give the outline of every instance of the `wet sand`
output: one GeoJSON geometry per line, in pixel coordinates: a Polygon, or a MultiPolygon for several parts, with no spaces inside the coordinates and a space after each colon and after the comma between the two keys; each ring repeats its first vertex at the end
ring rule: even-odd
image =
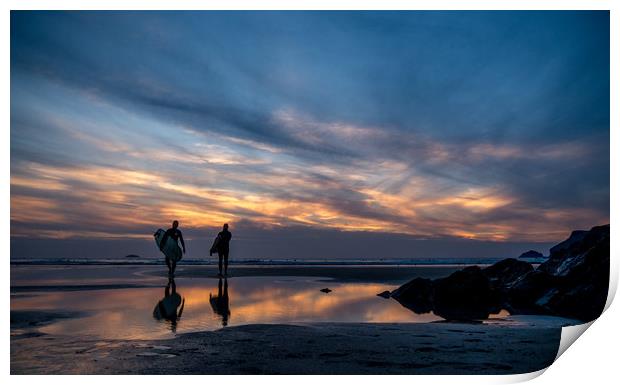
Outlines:
{"type": "MultiPolygon", "coordinates": [[[[50,275],[49,266],[34,266],[11,266],[11,292],[73,290],[90,290],[124,288],[151,287],[160,286],[160,277],[167,277],[166,266],[116,266],[112,265],[102,266],[56,266],[50,275]]],[[[300,265],[296,266],[274,265],[259,266],[255,265],[235,265],[229,267],[229,278],[242,277],[291,276],[320,277],[339,282],[368,282],[389,283],[398,286],[417,276],[428,278],[440,278],[460,269],[462,265],[432,266],[400,266],[394,265],[372,266],[314,266],[300,265]]],[[[217,278],[218,270],[217,266],[190,266],[179,264],[175,276],[177,278],[217,278]]]]}
{"type": "MultiPolygon", "coordinates": [[[[446,276],[464,267],[459,265],[437,266],[416,266],[406,265],[400,266],[392,265],[378,266],[374,265],[364,266],[289,266],[281,265],[251,266],[238,265],[229,267],[229,277],[270,276],[291,276],[322,277],[341,282],[374,282],[402,284],[417,276],[422,276],[426,278],[438,278],[446,276]]],[[[214,266],[181,266],[177,270],[176,276],[181,277],[208,278],[217,278],[218,268],[214,266]]],[[[151,273],[155,275],[164,276],[165,272],[160,269],[151,273]]]]}
{"type": "MultiPolygon", "coordinates": [[[[67,265],[65,269],[57,268],[53,273],[53,279],[48,279],[43,272],[38,279],[16,279],[12,277],[10,290],[12,294],[34,292],[98,290],[155,287],[161,287],[161,278],[167,278],[167,272],[164,266],[78,266],[80,274],[78,278],[74,278],[76,267],[67,265]],[[119,276],[102,279],[102,275],[109,275],[116,270],[119,276]]],[[[233,279],[237,277],[317,277],[324,278],[326,282],[368,282],[392,284],[396,287],[415,277],[420,276],[426,278],[438,278],[446,276],[463,267],[458,265],[442,266],[295,266],[269,265],[265,266],[247,265],[236,265],[229,270],[228,278],[233,279]]],[[[179,265],[174,278],[218,278],[218,268],[214,266],[187,266],[179,265]]],[[[31,266],[12,266],[12,271],[17,270],[21,274],[31,266]]]]}
{"type": "Polygon", "coordinates": [[[524,373],[539,370],[551,364],[557,352],[560,336],[560,327],[533,328],[527,325],[514,326],[508,320],[503,326],[501,322],[490,324],[462,324],[450,323],[404,324],[324,323],[289,325],[267,325],[261,324],[230,327],[211,332],[188,333],[171,340],[135,341],[102,340],[41,335],[11,341],[11,374],[505,374],[524,373]]]}
{"type": "MultiPolygon", "coordinates": [[[[511,317],[479,324],[438,322],[426,323],[377,323],[323,322],[256,324],[230,326],[217,330],[178,334],[175,338],[158,340],[114,339],[76,335],[44,334],[38,327],[84,315],[62,309],[11,311],[11,374],[510,374],[537,371],[551,364],[556,356],[563,325],[574,324],[572,320],[549,317],[511,317]]],[[[435,278],[447,275],[461,267],[377,266],[233,266],[230,281],[233,285],[236,277],[265,276],[294,276],[321,277],[334,282],[381,282],[396,286],[416,276],[435,278]]],[[[122,279],[106,279],[87,286],[90,269],[84,269],[77,279],[65,279],[63,269],[55,269],[53,281],[22,279],[13,274],[11,285],[12,298],[50,291],[108,289],[160,285],[165,272],[160,267],[142,267],[124,275],[122,279]]],[[[212,266],[179,266],[177,278],[216,277],[217,268],[212,266]]],[[[98,277],[101,269],[92,269],[92,277],[98,277]]]]}

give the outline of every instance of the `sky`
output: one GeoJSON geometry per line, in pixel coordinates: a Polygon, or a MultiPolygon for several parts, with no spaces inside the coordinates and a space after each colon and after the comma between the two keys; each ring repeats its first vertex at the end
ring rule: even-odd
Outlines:
{"type": "Polygon", "coordinates": [[[575,231],[609,222],[609,13],[605,11],[403,12],[60,12],[11,11],[11,257],[121,257],[127,254],[157,255],[152,233],[177,218],[187,240],[189,256],[206,256],[210,242],[225,221],[233,232],[231,258],[384,258],[516,256],[530,248],[543,252],[575,231]]]}

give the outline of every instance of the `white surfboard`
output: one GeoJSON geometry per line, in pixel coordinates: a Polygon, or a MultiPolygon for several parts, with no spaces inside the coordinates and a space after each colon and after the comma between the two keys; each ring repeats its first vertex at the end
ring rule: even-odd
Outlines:
{"type": "MultiPolygon", "coordinates": [[[[176,262],[180,261],[182,258],[182,251],[177,242],[172,237],[168,237],[165,245],[163,245],[162,251],[166,257],[176,262]]],[[[158,247],[159,248],[165,233],[165,230],[159,229],[155,232],[154,237],[155,241],[158,247]]]]}

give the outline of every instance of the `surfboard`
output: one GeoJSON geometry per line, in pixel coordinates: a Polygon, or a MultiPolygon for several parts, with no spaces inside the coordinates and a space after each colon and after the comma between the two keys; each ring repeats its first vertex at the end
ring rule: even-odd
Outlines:
{"type": "MultiPolygon", "coordinates": [[[[182,251],[177,242],[172,237],[168,237],[165,244],[162,249],[162,251],[166,257],[176,262],[180,261],[182,258],[182,251]]],[[[165,230],[159,228],[154,234],[154,238],[156,243],[159,248],[165,233],[165,230]]]]}
{"type": "Polygon", "coordinates": [[[219,233],[217,237],[215,238],[210,250],[210,254],[216,253],[217,251],[217,249],[220,239],[219,233]]]}

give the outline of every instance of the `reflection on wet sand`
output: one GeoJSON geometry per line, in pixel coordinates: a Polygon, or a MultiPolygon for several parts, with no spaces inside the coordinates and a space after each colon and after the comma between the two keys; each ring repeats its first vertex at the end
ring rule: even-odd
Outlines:
{"type": "Polygon", "coordinates": [[[218,292],[217,296],[213,296],[210,292],[209,296],[209,300],[214,313],[219,315],[222,319],[222,326],[227,326],[230,315],[231,314],[229,304],[228,285],[228,281],[226,277],[223,281],[220,277],[219,279],[218,286],[218,292]]]}
{"type": "Polygon", "coordinates": [[[85,312],[84,318],[66,319],[41,327],[40,331],[52,334],[85,334],[108,338],[140,339],[167,338],[179,333],[217,329],[223,326],[264,323],[313,322],[430,322],[442,319],[433,313],[416,314],[403,307],[396,301],[379,297],[375,294],[394,287],[378,283],[352,283],[330,282],[329,287],[333,290],[328,296],[318,290],[326,283],[314,277],[240,277],[226,280],[179,278],[167,282],[162,299],[162,288],[146,288],[37,293],[29,297],[11,297],[11,310],[55,310],[80,311],[85,312]],[[236,315],[231,318],[231,307],[236,315]]]}
{"type": "Polygon", "coordinates": [[[180,319],[184,308],[185,300],[176,290],[176,284],[174,278],[170,277],[164,291],[164,296],[156,305],[153,311],[153,317],[158,320],[166,320],[170,325],[171,332],[176,332],[177,324],[178,320],[180,319]]]}

